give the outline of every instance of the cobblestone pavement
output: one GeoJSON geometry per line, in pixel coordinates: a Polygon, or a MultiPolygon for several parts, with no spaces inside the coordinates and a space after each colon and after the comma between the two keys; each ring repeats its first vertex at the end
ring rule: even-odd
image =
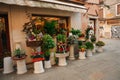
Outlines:
{"type": "Polygon", "coordinates": [[[50,69],[47,69],[46,68],[45,73],[39,74],[33,74],[33,70],[32,69],[28,70],[28,72],[22,75],[17,75],[16,72],[14,72],[10,74],[5,75],[0,72],[0,80],[120,80],[120,40],[113,40],[105,39],[104,41],[106,42],[106,46],[104,48],[104,52],[102,53],[97,53],[92,56],[93,57],[88,58],[85,60],[80,60],[68,61],[68,65],[65,67],[61,67],[55,66],[50,69]]]}

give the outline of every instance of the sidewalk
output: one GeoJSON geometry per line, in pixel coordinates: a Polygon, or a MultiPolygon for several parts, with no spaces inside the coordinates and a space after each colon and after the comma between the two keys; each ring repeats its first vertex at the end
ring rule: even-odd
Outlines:
{"type": "Polygon", "coordinates": [[[114,40],[104,39],[105,43],[106,41],[106,46],[104,48],[104,53],[97,53],[93,55],[94,56],[86,59],[87,60],[82,60],[68,61],[68,65],[65,67],[52,67],[51,69],[47,69],[46,68],[45,73],[39,74],[33,74],[33,70],[28,70],[28,72],[22,75],[17,75],[15,72],[10,74],[5,75],[0,72],[0,80],[120,80],[120,40],[114,40]]]}

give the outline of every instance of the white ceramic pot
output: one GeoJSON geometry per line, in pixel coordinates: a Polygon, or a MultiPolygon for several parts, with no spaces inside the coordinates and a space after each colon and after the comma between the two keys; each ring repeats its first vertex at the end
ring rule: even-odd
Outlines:
{"type": "Polygon", "coordinates": [[[92,55],[92,50],[87,49],[87,57],[91,57],[92,55]]]}
{"type": "Polygon", "coordinates": [[[34,62],[34,73],[43,73],[44,71],[43,65],[42,61],[37,61],[39,62],[34,62]]]}
{"type": "Polygon", "coordinates": [[[66,54],[60,53],[56,53],[56,58],[57,56],[59,60],[58,61],[58,65],[61,66],[66,66],[67,65],[66,58],[68,55],[69,57],[69,53],[64,53],[66,54]]]}
{"type": "Polygon", "coordinates": [[[102,53],[103,51],[103,50],[102,46],[98,46],[97,48],[97,52],[102,53]]]}
{"type": "Polygon", "coordinates": [[[3,71],[4,69],[3,73],[5,74],[10,73],[14,71],[13,67],[13,63],[11,57],[5,57],[4,60],[4,66],[3,71]]]}
{"type": "Polygon", "coordinates": [[[51,64],[50,60],[48,61],[44,61],[45,68],[51,68],[51,64]]]}
{"type": "Polygon", "coordinates": [[[85,54],[86,54],[85,50],[84,52],[79,51],[79,59],[86,59],[85,54]]]}
{"type": "Polygon", "coordinates": [[[69,60],[75,60],[74,51],[74,45],[71,45],[70,48],[69,60]]]}
{"type": "Polygon", "coordinates": [[[25,59],[21,59],[23,60],[16,60],[17,66],[17,74],[23,74],[27,72],[27,69],[25,59]]]}

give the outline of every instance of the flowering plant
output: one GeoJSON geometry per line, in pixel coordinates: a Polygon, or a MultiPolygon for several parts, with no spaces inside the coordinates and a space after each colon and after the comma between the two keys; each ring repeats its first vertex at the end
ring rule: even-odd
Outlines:
{"type": "Polygon", "coordinates": [[[32,59],[33,57],[33,60],[31,61],[35,62],[44,60],[44,53],[42,52],[33,52],[31,56],[32,59]]]}
{"type": "Polygon", "coordinates": [[[61,42],[57,43],[57,53],[64,53],[69,51],[69,49],[66,45],[65,43],[59,43],[61,42]]]}

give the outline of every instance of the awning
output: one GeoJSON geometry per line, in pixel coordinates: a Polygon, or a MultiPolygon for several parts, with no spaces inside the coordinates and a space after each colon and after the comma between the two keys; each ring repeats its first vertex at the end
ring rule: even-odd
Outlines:
{"type": "Polygon", "coordinates": [[[49,8],[63,10],[67,11],[78,12],[85,13],[87,9],[83,6],[70,3],[63,2],[54,0],[0,0],[1,4],[2,3],[13,5],[25,6],[34,7],[49,8]]]}

